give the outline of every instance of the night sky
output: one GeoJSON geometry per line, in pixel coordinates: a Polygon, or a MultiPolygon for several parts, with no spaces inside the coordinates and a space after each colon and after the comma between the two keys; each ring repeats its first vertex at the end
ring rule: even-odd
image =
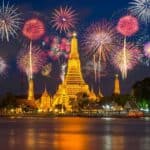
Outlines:
{"type": "MultiPolygon", "coordinates": [[[[15,4],[19,9],[21,11],[24,18],[31,15],[31,12],[38,13],[43,17],[47,28],[47,32],[53,32],[53,30],[49,24],[49,20],[52,13],[55,8],[59,8],[61,6],[69,6],[73,8],[78,13],[79,19],[76,30],[80,38],[84,33],[81,29],[85,26],[89,25],[94,22],[102,20],[103,18],[110,19],[114,18],[115,20],[120,15],[119,12],[122,12],[123,9],[128,7],[129,0],[40,0],[10,0],[10,4],[15,4]]],[[[5,41],[0,41],[0,55],[6,59],[9,65],[9,67],[5,75],[0,77],[0,93],[3,94],[7,92],[12,92],[16,94],[22,94],[27,92],[27,79],[25,75],[19,71],[16,65],[16,59],[17,55],[21,48],[23,43],[23,37],[20,32],[16,39],[11,39],[9,43],[5,41]]],[[[36,93],[40,93],[44,90],[45,82],[48,90],[51,94],[55,92],[58,85],[60,83],[59,74],[58,75],[59,69],[56,67],[58,63],[54,63],[53,66],[54,69],[52,73],[52,77],[43,77],[40,73],[36,74],[34,79],[35,81],[35,89],[36,93]]],[[[121,87],[122,93],[127,93],[131,91],[131,87],[136,81],[141,80],[145,78],[150,76],[150,67],[145,66],[140,64],[128,73],[128,78],[125,80],[121,80],[121,87]]],[[[111,67],[108,67],[107,76],[101,79],[101,87],[103,95],[111,95],[113,90],[114,75],[119,72],[111,67]]],[[[91,77],[86,77],[85,79],[90,85],[94,86],[95,91],[98,91],[98,85],[92,85],[91,81],[91,77]]],[[[142,28],[139,32],[142,33],[142,28]]],[[[82,50],[80,47],[79,49],[81,52],[82,50]]],[[[83,65],[83,61],[81,60],[83,65]]]]}

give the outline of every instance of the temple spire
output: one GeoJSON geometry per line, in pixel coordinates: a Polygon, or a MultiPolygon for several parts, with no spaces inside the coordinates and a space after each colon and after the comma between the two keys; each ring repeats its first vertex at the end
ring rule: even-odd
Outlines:
{"type": "Polygon", "coordinates": [[[34,95],[34,84],[33,79],[30,78],[28,81],[29,86],[28,93],[28,100],[35,100],[34,95]]]}
{"type": "Polygon", "coordinates": [[[71,51],[70,58],[73,58],[78,59],[79,58],[78,49],[78,43],[77,36],[76,32],[73,32],[71,42],[71,51]]]}
{"type": "Polygon", "coordinates": [[[112,92],[116,95],[119,95],[120,93],[120,85],[118,75],[117,73],[115,76],[114,88],[114,92],[112,92]]]}

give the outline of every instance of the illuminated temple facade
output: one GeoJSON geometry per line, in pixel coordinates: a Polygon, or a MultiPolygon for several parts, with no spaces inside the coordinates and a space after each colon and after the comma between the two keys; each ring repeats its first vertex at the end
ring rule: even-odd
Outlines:
{"type": "Polygon", "coordinates": [[[113,94],[116,95],[120,95],[120,86],[119,77],[117,73],[115,76],[114,86],[114,90],[113,94]]]}
{"type": "Polygon", "coordinates": [[[63,83],[59,85],[58,89],[54,97],[53,98],[53,108],[57,105],[62,104],[60,105],[64,105],[69,111],[70,107],[69,103],[70,99],[72,100],[76,100],[77,98],[77,94],[81,92],[86,93],[93,99],[96,99],[96,96],[94,92],[90,92],[88,84],[86,84],[83,78],[81,70],[81,66],[80,61],[78,49],[78,41],[76,37],[76,33],[73,33],[73,36],[71,40],[71,50],[70,57],[68,61],[68,66],[66,75],[63,83]]]}
{"type": "MultiPolygon", "coordinates": [[[[34,84],[32,79],[29,80],[28,97],[28,103],[33,106],[37,105],[36,106],[41,112],[54,111],[57,106],[61,106],[61,108],[65,108],[70,111],[71,110],[71,106],[70,104],[72,100],[77,100],[77,94],[80,93],[86,93],[88,96],[90,100],[94,100],[102,98],[103,96],[100,90],[97,96],[96,96],[92,87],[90,91],[88,84],[86,84],[83,78],[82,74],[80,61],[78,49],[78,42],[75,32],[71,40],[71,49],[70,56],[68,61],[68,65],[65,78],[63,82],[58,86],[58,89],[56,93],[53,97],[53,98],[50,96],[45,85],[45,89],[42,95],[39,99],[35,101],[34,94],[34,84]]],[[[115,75],[114,86],[113,94],[118,95],[120,94],[120,85],[118,75],[115,75]]]]}

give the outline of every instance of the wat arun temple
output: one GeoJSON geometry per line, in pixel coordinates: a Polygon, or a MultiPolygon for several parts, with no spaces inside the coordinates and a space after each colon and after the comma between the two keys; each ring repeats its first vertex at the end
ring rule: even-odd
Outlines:
{"type": "MultiPolygon", "coordinates": [[[[68,65],[66,75],[64,80],[58,87],[58,89],[53,97],[51,97],[47,91],[46,87],[40,99],[39,100],[35,100],[34,95],[34,84],[32,78],[30,81],[29,79],[28,98],[28,102],[34,105],[40,110],[44,112],[45,111],[51,111],[55,110],[56,106],[60,105],[64,105],[62,106],[65,107],[66,110],[71,111],[71,107],[70,102],[72,100],[77,100],[77,94],[80,93],[85,93],[88,95],[89,99],[94,101],[95,100],[99,98],[99,99],[104,96],[99,92],[100,93],[96,96],[93,90],[91,89],[90,91],[89,85],[86,83],[85,82],[82,75],[80,59],[78,49],[78,42],[76,33],[73,33],[73,35],[71,41],[71,49],[70,56],[68,61],[68,65]]],[[[118,77],[116,76],[115,84],[115,88],[114,90],[115,92],[117,87],[117,93],[121,92],[120,91],[118,84],[119,85],[118,77]]]]}

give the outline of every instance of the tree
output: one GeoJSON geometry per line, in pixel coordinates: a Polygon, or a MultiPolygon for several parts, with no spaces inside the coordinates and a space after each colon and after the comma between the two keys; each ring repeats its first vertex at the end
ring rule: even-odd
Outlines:
{"type": "MultiPolygon", "coordinates": [[[[144,103],[142,102],[149,104],[150,104],[150,93],[149,95],[150,91],[150,78],[145,78],[144,80],[136,82],[133,86],[132,88],[133,90],[133,94],[136,98],[137,103],[139,104],[140,103],[144,103]]],[[[150,108],[150,105],[149,106],[150,108]]]]}
{"type": "Polygon", "coordinates": [[[17,106],[16,97],[11,93],[10,92],[6,93],[6,94],[2,100],[1,105],[1,107],[11,109],[12,108],[16,108],[17,106]]]}

